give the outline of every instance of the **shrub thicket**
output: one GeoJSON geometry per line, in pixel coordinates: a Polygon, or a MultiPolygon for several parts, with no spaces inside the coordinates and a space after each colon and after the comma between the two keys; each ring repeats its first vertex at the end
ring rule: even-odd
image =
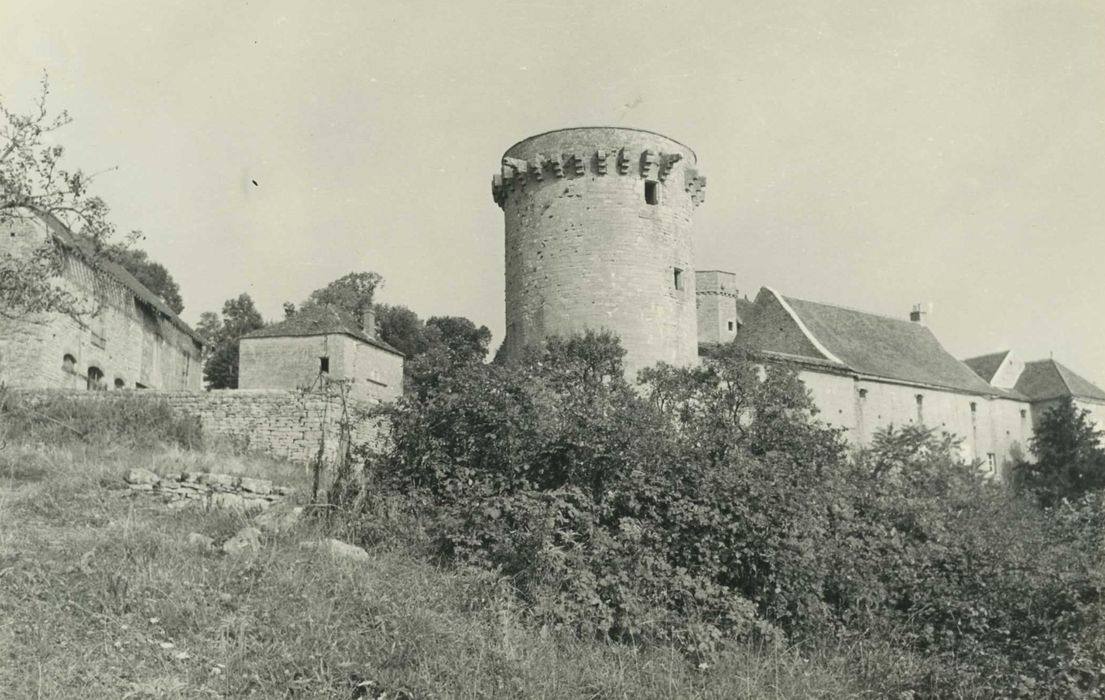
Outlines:
{"type": "Polygon", "coordinates": [[[179,415],[164,400],[122,392],[110,396],[76,397],[59,394],[27,394],[7,390],[0,386],[0,439],[24,442],[37,442],[49,444],[80,442],[96,445],[144,448],[165,444],[196,450],[202,445],[201,427],[198,418],[179,415]]]}
{"type": "Polygon", "coordinates": [[[340,500],[356,493],[358,508],[378,518],[394,512],[417,512],[438,557],[486,566],[509,577],[537,623],[639,644],[675,642],[696,658],[711,654],[730,640],[812,642],[829,636],[884,646],[926,660],[906,675],[871,671],[882,690],[961,696],[1090,694],[1105,677],[1105,649],[1100,612],[1102,505],[1092,498],[1045,513],[985,479],[976,467],[958,461],[955,440],[918,427],[883,430],[870,448],[852,455],[838,433],[818,422],[808,395],[792,371],[758,365],[732,347],[689,369],[660,366],[642,372],[636,388],[622,380],[621,349],[612,337],[589,334],[550,342],[518,367],[447,361],[413,370],[416,386],[386,414],[390,437],[384,448],[366,452],[365,484],[345,483],[333,491],[340,500]]]}

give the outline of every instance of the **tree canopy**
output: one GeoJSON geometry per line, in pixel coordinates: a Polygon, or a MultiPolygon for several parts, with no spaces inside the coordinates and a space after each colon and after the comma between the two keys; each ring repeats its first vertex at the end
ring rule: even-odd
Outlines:
{"type": "Polygon", "coordinates": [[[196,328],[198,332],[206,337],[209,343],[209,355],[204,367],[204,378],[209,389],[234,389],[238,388],[239,352],[239,342],[242,336],[264,326],[264,322],[252,299],[248,293],[242,293],[237,297],[226,301],[223,306],[221,319],[215,312],[203,312],[196,328]]]}
{"type": "Polygon", "coordinates": [[[1101,434],[1091,420],[1089,411],[1078,408],[1070,397],[1064,397],[1055,405],[1046,411],[1037,425],[1029,446],[1036,461],[1019,463],[1015,469],[1015,477],[1020,488],[1034,494],[1043,506],[1052,506],[1063,500],[1074,501],[1089,492],[1105,489],[1105,451],[1101,446],[1101,434]]]}

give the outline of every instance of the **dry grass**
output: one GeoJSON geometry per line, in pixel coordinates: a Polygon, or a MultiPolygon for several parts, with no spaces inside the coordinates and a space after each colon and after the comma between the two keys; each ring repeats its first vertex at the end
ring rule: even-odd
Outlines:
{"type": "Polygon", "coordinates": [[[194,531],[222,540],[247,523],[243,515],[167,509],[148,495],[134,496],[122,487],[121,474],[138,465],[159,472],[205,470],[265,476],[306,490],[309,479],[302,469],[271,461],[163,449],[140,451],[65,446],[33,448],[7,445],[0,452],[0,698],[351,698],[354,680],[371,680],[380,688],[427,698],[839,698],[860,696],[840,655],[810,661],[793,652],[736,650],[708,669],[696,669],[672,651],[648,651],[564,638],[522,626],[507,587],[492,574],[470,570],[444,571],[401,551],[374,550],[368,563],[341,563],[300,549],[297,543],[320,534],[310,522],[282,537],[269,539],[259,553],[236,558],[190,548],[185,539],[194,531]]]}

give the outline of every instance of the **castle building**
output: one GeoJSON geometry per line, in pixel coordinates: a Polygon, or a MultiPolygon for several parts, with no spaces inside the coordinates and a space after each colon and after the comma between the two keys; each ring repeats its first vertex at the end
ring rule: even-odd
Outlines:
{"type": "Polygon", "coordinates": [[[396,399],[402,394],[404,355],[377,337],[374,312],[368,311],[362,319],[355,319],[338,307],[323,305],[304,308],[281,322],[249,333],[239,341],[239,389],[299,389],[318,388],[323,382],[346,381],[350,383],[349,397],[362,401],[387,401],[396,399]]]}
{"type": "Polygon", "coordinates": [[[63,261],[63,275],[58,284],[76,298],[78,305],[95,310],[77,317],[56,313],[39,313],[9,319],[0,313],[0,384],[18,387],[112,389],[133,388],[200,389],[203,340],[157,296],[116,263],[93,253],[85,243],[53,215],[25,211],[0,226],[0,255],[25,260],[43,245],[58,245],[63,261]]]}
{"type": "Polygon", "coordinates": [[[508,149],[492,182],[493,196],[505,217],[506,321],[505,353],[508,360],[520,357],[525,347],[552,335],[563,335],[589,328],[612,330],[620,337],[627,352],[624,364],[632,372],[660,361],[679,365],[697,360],[697,320],[691,220],[695,208],[703,201],[705,179],[696,168],[696,154],[683,144],[653,132],[621,128],[577,128],[549,132],[523,140],[508,149]]]}
{"type": "Polygon", "coordinates": [[[1052,359],[1022,363],[1009,351],[960,361],[945,350],[926,324],[922,307],[901,319],[785,296],[770,288],[761,289],[753,302],[738,295],[736,274],[720,270],[693,271],[692,213],[702,201],[705,178],[698,172],[695,152],[678,142],[651,132],[620,128],[582,128],[553,131],[523,140],[506,151],[491,190],[505,217],[507,359],[517,359],[525,348],[551,335],[605,329],[618,335],[626,352],[627,376],[658,362],[686,366],[697,362],[700,347],[739,341],[764,362],[792,367],[810,391],[821,420],[843,429],[846,438],[856,445],[868,445],[878,428],[918,424],[958,435],[965,459],[976,460],[995,475],[1026,451],[1035,423],[1063,397],[1069,397],[1105,427],[1105,392],[1052,359]]]}

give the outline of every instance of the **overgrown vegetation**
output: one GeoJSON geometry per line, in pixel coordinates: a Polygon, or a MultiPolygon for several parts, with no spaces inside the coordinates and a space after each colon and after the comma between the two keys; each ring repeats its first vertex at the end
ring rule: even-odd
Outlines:
{"type": "Polygon", "coordinates": [[[130,448],[150,448],[163,445],[187,449],[200,449],[203,444],[200,423],[197,418],[177,414],[165,401],[146,396],[114,394],[109,397],[98,394],[77,398],[61,394],[26,394],[0,387],[0,443],[27,444],[63,444],[78,442],[99,446],[122,446],[130,448]]]}
{"type": "Polygon", "coordinates": [[[694,664],[707,664],[737,644],[794,645],[807,650],[848,643],[866,660],[860,674],[877,697],[1100,697],[1105,679],[1105,624],[1101,618],[1103,503],[1095,494],[1045,510],[984,478],[978,467],[960,462],[955,441],[920,427],[883,430],[870,449],[851,454],[838,433],[817,422],[809,397],[792,372],[758,365],[731,347],[692,370],[660,366],[642,373],[637,387],[622,380],[621,350],[614,338],[589,334],[550,342],[519,366],[488,365],[458,358],[413,366],[407,395],[386,413],[389,444],[364,454],[365,473],[335,488],[335,499],[369,542],[394,540],[396,531],[420,533],[412,540],[443,563],[478,566],[508,577],[532,626],[640,648],[676,647],[694,664]]]}
{"type": "Polygon", "coordinates": [[[845,646],[814,655],[794,649],[731,648],[716,659],[717,667],[699,669],[665,646],[641,649],[526,626],[509,580],[477,567],[438,567],[407,549],[376,547],[367,562],[342,562],[300,544],[323,535],[317,522],[305,519],[289,531],[268,537],[261,550],[234,558],[190,544],[189,532],[209,536],[219,543],[252,522],[248,516],[230,511],[168,508],[149,494],[135,495],[123,486],[122,475],[136,466],[164,474],[188,470],[259,476],[300,488],[295,498],[305,500],[310,486],[302,467],[246,457],[160,447],[136,447],[150,438],[172,439],[175,429],[158,417],[142,425],[148,436],[137,435],[127,424],[142,417],[123,413],[106,419],[84,409],[97,401],[63,400],[29,418],[15,411],[8,395],[0,419],[8,437],[0,445],[0,698],[333,698],[343,700],[353,697],[426,698],[846,698],[863,695],[845,646]],[[60,419],[96,439],[88,443],[45,417],[60,419]]]}

